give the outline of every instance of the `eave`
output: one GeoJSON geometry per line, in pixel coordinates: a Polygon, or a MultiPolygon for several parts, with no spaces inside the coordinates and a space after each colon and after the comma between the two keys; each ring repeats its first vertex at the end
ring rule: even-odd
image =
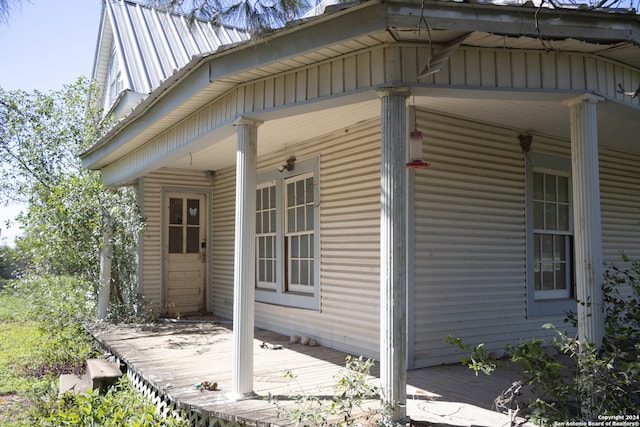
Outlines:
{"type": "Polygon", "coordinates": [[[444,2],[432,2],[423,12],[417,2],[391,2],[368,1],[311,19],[294,23],[266,37],[225,48],[211,54],[197,57],[165,81],[127,117],[116,125],[94,146],[81,155],[85,168],[100,169],[141,146],[202,107],[242,84],[302,67],[338,56],[397,41],[442,46],[463,34],[472,34],[464,43],[472,46],[493,47],[502,43],[505,48],[523,48],[541,50],[544,42],[559,46],[558,51],[566,49],[612,57],[640,69],[638,17],[633,15],[613,15],[597,12],[567,11],[546,11],[538,16],[538,26],[544,30],[544,37],[536,33],[535,8],[444,2]],[[594,45],[592,24],[610,26],[594,45]],[[418,26],[422,15],[429,26],[429,31],[418,26]],[[522,36],[523,29],[534,35],[522,36]]]}

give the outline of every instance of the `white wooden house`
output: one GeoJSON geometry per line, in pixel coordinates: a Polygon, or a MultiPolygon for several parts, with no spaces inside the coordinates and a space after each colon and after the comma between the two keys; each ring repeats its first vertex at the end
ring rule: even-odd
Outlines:
{"type": "Polygon", "coordinates": [[[85,167],[100,170],[107,186],[136,185],[147,226],[140,239],[139,285],[146,307],[167,314],[206,312],[235,321],[234,394],[251,392],[251,342],[254,326],[290,335],[309,335],[325,346],[380,359],[382,383],[390,400],[403,401],[405,369],[459,361],[460,354],[443,340],[448,334],[493,349],[525,338],[549,336],[540,326],[551,321],[561,326],[566,311],[580,309],[580,333],[596,342],[602,335],[600,280],[604,262],[617,262],[621,251],[633,258],[640,258],[640,97],[630,93],[640,86],[640,20],[633,10],[540,9],[532,5],[442,1],[372,0],[329,7],[322,14],[296,22],[262,38],[246,41],[246,34],[230,28],[176,26],[180,19],[131,2],[106,0],[94,72],[103,89],[106,107],[123,117],[97,144],[81,155],[85,167]],[[422,155],[429,168],[408,169],[407,141],[412,130],[423,132],[422,155]],[[196,48],[169,45],[195,39],[196,48]],[[591,307],[577,308],[576,299],[593,301],[591,307]]]}

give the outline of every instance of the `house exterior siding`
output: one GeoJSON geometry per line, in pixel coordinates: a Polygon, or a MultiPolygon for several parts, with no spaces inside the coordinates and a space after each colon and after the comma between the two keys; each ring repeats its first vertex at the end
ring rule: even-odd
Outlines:
{"type": "MultiPolygon", "coordinates": [[[[380,171],[379,150],[379,120],[373,120],[313,140],[289,147],[287,152],[279,152],[259,157],[259,172],[277,169],[288,156],[295,155],[298,161],[320,157],[320,282],[321,310],[310,310],[260,303],[256,303],[256,326],[286,334],[305,335],[312,337],[324,345],[377,358],[379,337],[377,318],[379,314],[379,177],[380,171]]],[[[231,168],[217,172],[214,185],[213,232],[213,299],[214,314],[231,319],[233,304],[233,275],[234,187],[235,171],[231,168]]]]}
{"type": "MultiPolygon", "coordinates": [[[[409,232],[409,238],[415,237],[413,257],[415,283],[413,289],[412,366],[419,367],[458,361],[462,355],[443,340],[449,334],[472,344],[484,343],[490,351],[524,336],[549,337],[540,325],[550,322],[563,326],[563,316],[532,317],[527,315],[526,290],[525,159],[517,138],[519,131],[417,110],[417,126],[425,131],[424,156],[432,165],[427,170],[415,172],[415,230],[409,232]]],[[[379,159],[379,119],[373,120],[289,147],[286,151],[260,156],[258,173],[277,168],[290,154],[299,160],[320,157],[321,277],[321,310],[308,310],[260,303],[256,303],[256,325],[286,334],[307,335],[330,347],[378,358],[379,346],[379,159]]],[[[204,173],[179,170],[160,170],[146,176],[142,181],[144,214],[147,224],[143,237],[143,290],[147,308],[159,308],[162,303],[162,225],[161,204],[163,187],[204,188],[213,184],[211,305],[213,314],[231,319],[233,304],[233,277],[235,178],[234,167],[216,172],[214,179],[204,173]]],[[[634,166],[639,158],[601,148],[601,184],[604,252],[606,261],[621,264],[620,251],[637,260],[640,256],[635,244],[640,238],[640,174],[634,166]]],[[[570,159],[569,141],[534,135],[532,151],[570,159]]]]}
{"type": "Polygon", "coordinates": [[[524,172],[523,154],[518,143],[517,132],[453,118],[418,112],[418,128],[425,130],[425,157],[433,166],[416,174],[415,201],[415,342],[414,366],[418,367],[460,360],[460,355],[456,348],[444,342],[446,336],[460,337],[468,344],[486,343],[487,349],[493,349],[518,337],[540,335],[542,322],[526,320],[524,172]]]}
{"type": "MultiPolygon", "coordinates": [[[[415,204],[415,320],[414,367],[459,361],[459,350],[443,341],[446,336],[460,337],[468,344],[484,343],[490,352],[522,337],[550,337],[540,326],[548,322],[564,328],[564,315],[535,317],[527,315],[526,296],[525,159],[518,143],[518,131],[418,111],[418,127],[425,130],[425,158],[433,164],[428,170],[416,173],[415,204]]],[[[608,149],[600,149],[600,158],[603,243],[605,262],[622,265],[620,251],[637,260],[640,255],[636,245],[640,235],[640,174],[635,166],[640,158],[608,149]]],[[[532,151],[570,159],[570,143],[534,134],[532,151]]]]}
{"type": "Polygon", "coordinates": [[[621,266],[625,265],[621,256],[622,252],[632,260],[640,260],[640,249],[638,245],[640,238],[640,172],[637,166],[640,161],[640,156],[609,150],[600,150],[600,175],[602,215],[603,245],[603,254],[605,263],[614,263],[621,266]]]}

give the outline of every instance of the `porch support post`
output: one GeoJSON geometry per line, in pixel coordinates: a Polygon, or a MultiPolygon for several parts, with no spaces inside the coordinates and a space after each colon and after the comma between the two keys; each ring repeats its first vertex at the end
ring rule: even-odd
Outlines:
{"type": "Polygon", "coordinates": [[[576,287],[578,330],[578,337],[582,340],[588,340],[597,346],[601,345],[604,333],[603,296],[602,288],[603,272],[599,171],[597,125],[597,109],[596,104],[605,98],[588,94],[564,102],[570,109],[571,145],[572,168],[573,210],[575,241],[576,287]]]}
{"type": "Polygon", "coordinates": [[[262,123],[241,117],[234,124],[237,130],[235,229],[234,284],[232,378],[231,398],[235,400],[252,393],[253,388],[253,363],[255,268],[255,216],[257,152],[257,128],[262,123]]]}
{"type": "Polygon", "coordinates": [[[380,372],[382,405],[393,408],[386,416],[386,422],[400,421],[406,417],[407,321],[406,256],[406,145],[407,141],[406,100],[410,91],[405,87],[390,87],[377,90],[381,100],[381,203],[380,236],[380,372]]]}
{"type": "MultiPolygon", "coordinates": [[[[113,234],[113,226],[111,212],[106,209],[103,213],[103,227],[102,246],[100,252],[100,262],[98,298],[97,316],[97,320],[104,320],[107,318],[110,299],[110,291],[113,249],[113,244],[112,240],[113,234]]],[[[111,193],[112,189],[107,191],[111,193]]]]}

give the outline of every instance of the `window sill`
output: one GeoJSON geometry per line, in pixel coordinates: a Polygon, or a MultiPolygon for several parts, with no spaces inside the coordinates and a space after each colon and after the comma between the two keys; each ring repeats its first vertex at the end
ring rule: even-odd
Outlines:
{"type": "Polygon", "coordinates": [[[575,312],[577,308],[577,304],[575,298],[563,298],[559,299],[530,300],[527,309],[527,318],[557,315],[565,315],[570,312],[575,312]]]}
{"type": "Polygon", "coordinates": [[[317,294],[287,292],[288,293],[281,293],[274,290],[256,289],[255,294],[255,300],[258,302],[288,307],[320,311],[320,305],[319,296],[317,294]]]}

